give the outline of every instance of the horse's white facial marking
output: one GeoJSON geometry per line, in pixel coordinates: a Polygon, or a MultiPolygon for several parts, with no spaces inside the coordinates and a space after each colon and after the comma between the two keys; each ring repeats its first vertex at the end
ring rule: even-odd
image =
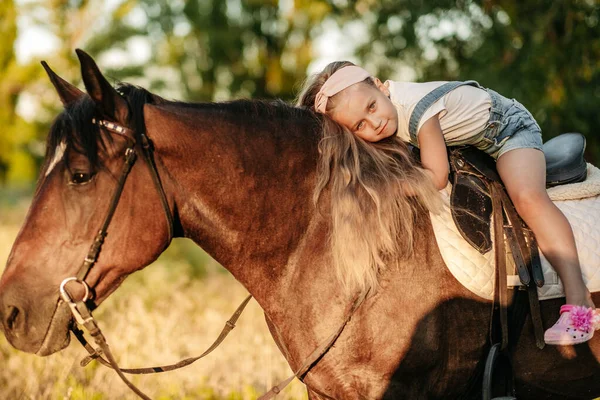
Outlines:
{"type": "Polygon", "coordinates": [[[52,160],[49,165],[47,170],[46,171],[45,176],[48,176],[56,165],[57,163],[61,161],[64,155],[66,149],[66,145],[65,142],[61,142],[56,148],[53,159],[52,160]]]}

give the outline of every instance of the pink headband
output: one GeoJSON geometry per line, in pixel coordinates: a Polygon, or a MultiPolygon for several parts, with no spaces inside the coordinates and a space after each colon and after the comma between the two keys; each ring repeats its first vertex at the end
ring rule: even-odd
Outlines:
{"type": "Polygon", "coordinates": [[[344,67],[338,70],[329,77],[318,92],[315,98],[315,110],[321,113],[325,113],[327,104],[329,98],[350,86],[354,84],[362,81],[371,76],[368,72],[360,67],[352,65],[344,67]]]}

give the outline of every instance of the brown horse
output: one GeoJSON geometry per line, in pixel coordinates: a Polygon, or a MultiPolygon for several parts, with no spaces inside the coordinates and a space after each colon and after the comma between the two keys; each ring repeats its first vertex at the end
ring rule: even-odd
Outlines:
{"type": "MultiPolygon", "coordinates": [[[[331,256],[327,238],[330,227],[326,206],[315,207],[312,201],[318,157],[319,117],[309,111],[277,103],[245,101],[211,104],[190,104],[168,101],[128,84],[114,90],[88,55],[78,50],[87,95],[47,70],[66,109],[55,120],[49,136],[46,162],[26,220],[16,240],[0,283],[0,313],[2,330],[12,346],[44,357],[67,347],[72,317],[66,304],[59,299],[59,284],[66,278],[74,276],[102,224],[123,163],[124,150],[134,142],[141,155],[140,133],[146,133],[155,146],[155,157],[176,236],[191,238],[226,268],[248,289],[264,310],[268,326],[283,355],[294,371],[320,343],[338,329],[352,305],[354,297],[342,294],[330,264],[331,256]],[[91,122],[95,117],[130,128],[120,133],[91,122]]],[[[489,347],[490,304],[468,291],[448,272],[436,244],[428,215],[424,211],[418,218],[414,251],[410,258],[400,260],[380,277],[381,288],[361,304],[332,348],[303,377],[311,399],[405,399],[477,398],[482,379],[476,372],[489,347]]],[[[150,171],[141,161],[130,172],[98,259],[85,280],[92,289],[96,306],[109,296],[129,274],[150,264],[169,245],[171,238],[168,221],[150,171]]],[[[527,319],[513,356],[518,399],[589,399],[600,395],[600,338],[570,348],[550,347],[540,350],[535,345],[531,323],[527,319]]],[[[557,317],[561,299],[542,302],[542,314],[547,328],[557,317]]],[[[596,304],[600,304],[600,293],[593,293],[596,304]]]]}

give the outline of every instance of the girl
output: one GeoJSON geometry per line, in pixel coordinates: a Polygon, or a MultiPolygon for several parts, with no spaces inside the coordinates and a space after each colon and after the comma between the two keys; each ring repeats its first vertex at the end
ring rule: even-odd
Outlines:
{"type": "MultiPolygon", "coordinates": [[[[332,182],[332,212],[334,216],[334,242],[344,240],[336,237],[343,228],[343,222],[336,223],[336,219],[352,218],[347,206],[336,206],[336,200],[348,200],[348,192],[358,188],[370,195],[382,219],[393,219],[379,206],[384,196],[372,197],[377,191],[369,187],[364,170],[384,173],[384,182],[402,181],[396,193],[416,196],[431,209],[435,208],[431,187],[441,191],[447,185],[449,170],[446,146],[470,144],[477,147],[496,159],[497,170],[519,214],[535,234],[541,250],[560,276],[565,291],[567,304],[561,307],[559,320],[545,332],[545,343],[565,345],[588,341],[594,334],[593,318],[597,322],[599,313],[583,280],[572,230],[567,219],[548,197],[545,186],[545,164],[540,127],[524,106],[474,82],[447,82],[411,83],[388,81],[383,83],[363,69],[349,62],[333,62],[304,86],[297,104],[323,114],[323,140],[321,144],[321,167],[328,170],[317,186],[317,197],[328,181],[332,182]],[[406,145],[402,142],[409,142],[420,148],[422,170],[410,163],[406,145]],[[418,182],[420,174],[429,176],[428,182],[418,182]],[[389,161],[389,165],[378,164],[377,159],[389,161]],[[336,169],[340,169],[339,179],[335,179],[336,169]],[[362,156],[358,148],[371,157],[362,156]],[[335,208],[346,207],[345,213],[335,208]],[[391,166],[393,172],[382,171],[391,166]],[[573,339],[573,329],[579,331],[573,339]],[[363,149],[375,146],[369,151],[363,149]],[[370,168],[374,163],[378,168],[370,168]]],[[[377,259],[377,248],[393,252],[390,246],[376,244],[370,250],[376,265],[381,265],[381,259],[377,259]]],[[[334,258],[340,251],[350,251],[334,244],[334,258]]],[[[372,233],[365,233],[363,239],[369,241],[372,233]]],[[[368,212],[367,207],[353,207],[368,212]]],[[[371,181],[377,180],[371,172],[371,181]]],[[[358,198],[353,203],[362,204],[358,198]]]]}

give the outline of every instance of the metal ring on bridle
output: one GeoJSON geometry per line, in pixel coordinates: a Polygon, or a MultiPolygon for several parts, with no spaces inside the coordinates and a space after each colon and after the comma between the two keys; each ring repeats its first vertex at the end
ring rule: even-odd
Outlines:
{"type": "Polygon", "coordinates": [[[65,279],[64,279],[60,285],[60,294],[63,299],[68,303],[73,303],[73,300],[65,289],[66,284],[72,281],[82,284],[85,290],[84,295],[81,301],[85,302],[90,299],[90,289],[86,282],[80,280],[75,277],[70,277],[65,279]]]}

